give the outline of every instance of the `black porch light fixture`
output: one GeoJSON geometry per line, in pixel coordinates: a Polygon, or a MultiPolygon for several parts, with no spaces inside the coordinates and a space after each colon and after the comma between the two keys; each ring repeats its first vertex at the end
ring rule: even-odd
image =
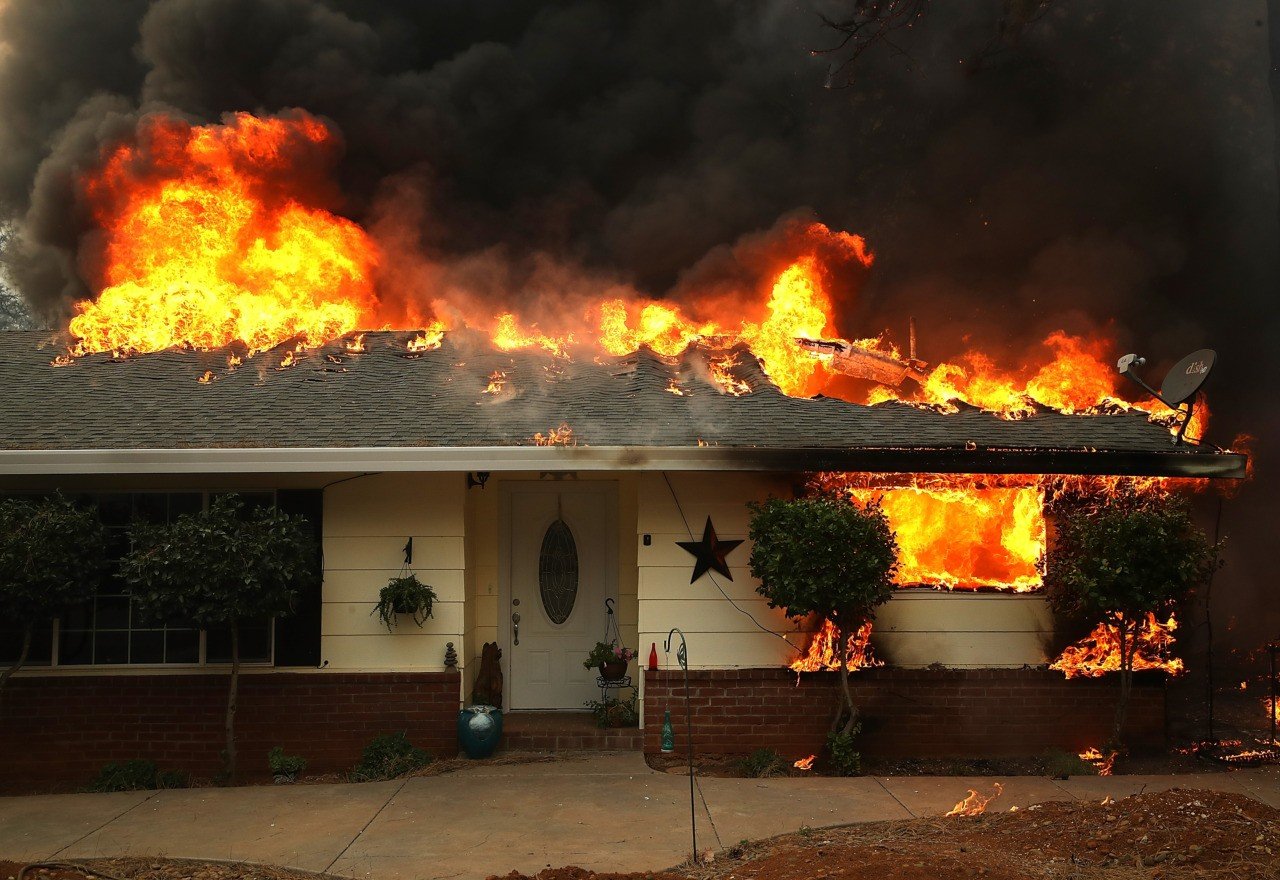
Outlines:
{"type": "Polygon", "coordinates": [[[480,471],[467,474],[467,488],[470,489],[477,487],[483,489],[490,477],[490,472],[486,471],[480,471]]]}

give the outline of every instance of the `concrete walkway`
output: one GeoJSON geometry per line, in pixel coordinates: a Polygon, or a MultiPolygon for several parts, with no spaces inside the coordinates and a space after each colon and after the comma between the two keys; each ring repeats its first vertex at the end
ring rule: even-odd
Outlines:
{"type": "MultiPolygon", "coordinates": [[[[689,793],[687,777],[653,772],[638,753],[614,753],[539,764],[481,766],[442,776],[381,783],[179,790],[157,792],[58,795],[0,798],[0,859],[28,860],[133,855],[155,855],[268,863],[359,878],[473,878],[573,864],[599,870],[642,871],[675,865],[689,855],[689,793]]],[[[728,847],[740,841],[823,826],[945,813],[972,787],[988,794],[997,780],[1006,787],[994,810],[1052,800],[1095,800],[1175,787],[1210,789],[1246,794],[1280,809],[1280,771],[1269,769],[1179,776],[1080,777],[1060,782],[1042,778],[878,777],[749,780],[701,778],[696,806],[700,849],[728,847]]]]}

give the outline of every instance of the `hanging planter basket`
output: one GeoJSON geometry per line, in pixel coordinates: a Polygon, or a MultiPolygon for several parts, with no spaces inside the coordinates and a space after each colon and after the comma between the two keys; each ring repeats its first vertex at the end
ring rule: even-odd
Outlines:
{"type": "Polygon", "coordinates": [[[625,660],[617,660],[601,664],[598,668],[601,678],[607,681],[618,681],[624,678],[626,675],[629,663],[625,660]]]}

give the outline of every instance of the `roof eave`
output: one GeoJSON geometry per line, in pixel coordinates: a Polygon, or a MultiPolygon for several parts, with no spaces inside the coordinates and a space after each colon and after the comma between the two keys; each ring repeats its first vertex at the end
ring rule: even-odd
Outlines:
{"type": "Polygon", "coordinates": [[[1244,454],[1185,451],[1149,452],[975,448],[845,448],[573,446],[514,446],[506,447],[406,447],[106,449],[98,450],[0,450],[0,475],[291,473],[577,470],[586,471],[634,471],[638,470],[783,472],[837,470],[894,473],[1026,473],[1243,479],[1247,474],[1247,458],[1244,454]]]}

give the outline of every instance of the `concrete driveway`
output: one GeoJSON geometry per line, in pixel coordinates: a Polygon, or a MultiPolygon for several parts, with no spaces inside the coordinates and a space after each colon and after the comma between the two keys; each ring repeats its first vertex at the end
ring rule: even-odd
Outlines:
{"type": "MultiPolygon", "coordinates": [[[[24,860],[149,855],[258,862],[361,878],[473,878],[573,864],[597,870],[640,871],[670,867],[688,857],[690,808],[688,778],[651,771],[638,753],[614,753],[525,765],[481,765],[452,774],[383,783],[177,790],[157,792],[58,795],[0,798],[0,859],[24,860]]],[[[1051,800],[1098,799],[1177,787],[1244,793],[1280,809],[1280,771],[1269,769],[1183,776],[1076,778],[1061,782],[1037,778],[880,777],[787,779],[699,779],[695,802],[699,849],[728,847],[739,841],[824,826],[945,813],[972,788],[988,794],[997,780],[1006,785],[996,809],[1051,800]]]]}

